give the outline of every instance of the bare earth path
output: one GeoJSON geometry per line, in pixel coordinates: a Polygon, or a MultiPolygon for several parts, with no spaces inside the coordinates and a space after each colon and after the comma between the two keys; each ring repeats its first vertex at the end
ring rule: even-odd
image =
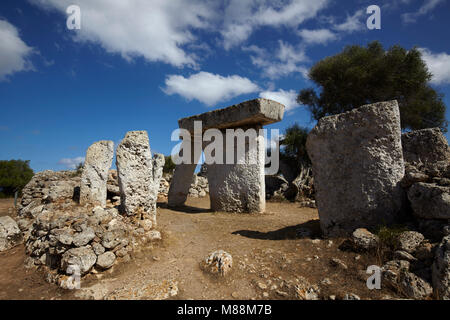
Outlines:
{"type": "Polygon", "coordinates": [[[312,284],[319,284],[323,295],[336,295],[341,298],[347,293],[353,293],[367,299],[376,299],[388,295],[395,297],[393,293],[386,290],[369,291],[365,284],[367,277],[365,271],[368,265],[377,264],[376,258],[337,250],[341,241],[313,240],[320,237],[317,210],[308,208],[300,208],[295,203],[268,203],[266,213],[258,215],[236,214],[209,212],[209,198],[189,198],[185,208],[177,210],[168,209],[165,202],[159,202],[157,229],[162,231],[162,241],[134,255],[128,263],[117,265],[109,272],[89,275],[81,284],[82,290],[64,291],[43,281],[43,275],[31,270],[24,276],[23,261],[25,257],[22,245],[0,255],[0,299],[71,299],[75,298],[144,299],[168,298],[177,299],[293,299],[297,297],[296,284],[302,283],[302,276],[312,284]],[[204,273],[199,264],[209,253],[219,249],[225,250],[233,256],[233,270],[223,279],[204,273]],[[347,270],[330,264],[331,258],[339,258],[348,266],[347,270]],[[296,234],[296,230],[303,227],[309,229],[312,234],[306,237],[296,234]],[[171,296],[170,292],[175,293],[178,287],[178,295],[171,296]]]}

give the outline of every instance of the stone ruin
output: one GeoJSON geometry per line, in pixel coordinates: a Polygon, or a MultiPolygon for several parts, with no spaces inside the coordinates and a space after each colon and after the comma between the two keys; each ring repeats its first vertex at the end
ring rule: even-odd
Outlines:
{"type": "Polygon", "coordinates": [[[24,236],[28,266],[44,266],[48,271],[47,279],[65,288],[70,288],[69,275],[79,271],[82,276],[94,270],[103,271],[111,267],[118,261],[127,261],[130,257],[129,253],[150,246],[152,241],[161,239],[160,233],[154,229],[156,225],[156,200],[165,157],[157,153],[152,159],[146,131],[133,131],[127,133],[117,149],[117,172],[109,171],[113,156],[113,141],[104,141],[96,142],[88,148],[81,177],[73,171],[65,171],[61,172],[45,171],[36,174],[23,190],[23,194],[18,212],[18,225],[24,236]],[[118,191],[110,180],[118,180],[118,191]],[[113,202],[107,198],[110,191],[113,202]]]}
{"type": "MultiPolygon", "coordinates": [[[[224,133],[226,129],[244,129],[252,128],[257,130],[256,143],[256,150],[245,149],[245,164],[225,164],[226,153],[224,149],[224,164],[206,164],[206,171],[209,187],[211,209],[215,211],[236,212],[265,212],[265,174],[264,170],[266,149],[264,136],[258,131],[265,125],[281,121],[284,114],[284,106],[276,102],[265,99],[256,99],[236,105],[179,120],[179,128],[188,130],[191,134],[191,141],[182,142],[191,144],[194,151],[194,121],[201,121],[203,132],[209,129],[217,129],[224,133]]],[[[169,192],[168,199],[169,206],[179,206],[185,204],[196,166],[200,159],[192,153],[191,164],[180,164],[176,166],[169,192]]],[[[202,149],[206,148],[208,144],[202,143],[202,149]]],[[[225,133],[223,145],[227,143],[225,133]]],[[[233,153],[237,154],[236,145],[233,153]]]]}
{"type": "Polygon", "coordinates": [[[322,118],[308,136],[307,149],[312,162],[317,205],[323,234],[330,237],[351,235],[351,246],[365,250],[378,248],[379,238],[368,231],[383,226],[391,226],[397,223],[412,231],[404,231],[397,237],[394,251],[390,260],[381,267],[383,283],[409,297],[415,299],[425,299],[434,293],[437,298],[450,300],[450,148],[446,139],[439,128],[424,129],[405,133],[401,133],[399,108],[396,101],[389,101],[364,106],[345,113],[322,118]]]}
{"type": "Polygon", "coordinates": [[[410,213],[421,224],[430,226],[431,222],[435,224],[447,224],[450,217],[450,149],[447,141],[438,128],[418,130],[402,134],[400,124],[400,115],[397,101],[389,101],[364,106],[345,113],[322,118],[310,133],[307,140],[307,149],[313,165],[314,180],[321,227],[324,234],[328,236],[346,235],[361,227],[371,228],[381,225],[388,225],[410,218],[410,213]]]}
{"type": "MultiPolygon", "coordinates": [[[[132,251],[141,249],[162,237],[156,228],[156,203],[158,195],[167,196],[170,207],[182,205],[188,196],[204,196],[210,192],[211,209],[215,211],[252,212],[264,212],[266,193],[288,192],[290,188],[296,187],[296,195],[303,186],[293,186],[294,177],[264,176],[264,136],[256,136],[257,153],[246,152],[246,157],[255,159],[257,164],[217,164],[203,165],[200,173],[195,176],[194,171],[199,159],[192,159],[192,164],[177,165],[173,177],[163,175],[164,156],[156,154],[152,157],[146,131],[133,131],[128,133],[117,148],[116,159],[117,171],[110,169],[113,156],[113,145],[111,141],[96,142],[88,149],[81,177],[70,171],[57,172],[45,171],[37,173],[24,189],[18,212],[17,228],[13,220],[6,217],[0,218],[0,251],[10,248],[24,239],[28,258],[27,265],[43,265],[48,271],[48,280],[68,288],[67,280],[76,265],[82,275],[106,270],[117,262],[128,260],[132,251]]],[[[307,191],[314,190],[323,234],[328,237],[351,236],[350,240],[358,250],[375,250],[380,240],[369,231],[381,225],[391,225],[398,222],[407,223],[414,231],[401,232],[396,250],[382,268],[383,281],[393,287],[398,288],[409,297],[419,299],[429,297],[434,290],[439,298],[450,299],[450,148],[440,129],[436,128],[401,133],[399,108],[396,100],[363,106],[345,113],[322,118],[308,136],[307,150],[311,160],[314,180],[308,179],[307,191]]],[[[223,132],[229,128],[258,128],[282,120],[284,108],[281,104],[265,99],[258,99],[180,120],[178,126],[191,132],[191,140],[186,143],[193,143],[194,121],[202,121],[202,131],[215,128],[223,132]]],[[[219,271],[223,259],[231,269],[232,259],[223,252],[212,253],[203,268],[225,273],[228,267],[219,271]]],[[[203,150],[208,144],[202,143],[203,150]]]]}
{"type": "Polygon", "coordinates": [[[392,223],[401,210],[403,201],[403,192],[400,186],[400,182],[404,175],[404,164],[402,152],[400,117],[399,109],[396,101],[390,101],[361,107],[345,113],[322,118],[310,133],[307,140],[307,148],[313,167],[316,196],[320,219],[321,228],[325,235],[335,236],[344,233],[348,233],[360,227],[366,227],[384,223],[392,223]]]}

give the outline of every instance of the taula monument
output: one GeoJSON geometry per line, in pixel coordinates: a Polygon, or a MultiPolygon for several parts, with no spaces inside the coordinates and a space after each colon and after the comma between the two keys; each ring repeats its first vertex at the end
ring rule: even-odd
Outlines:
{"type": "Polygon", "coordinates": [[[178,120],[179,128],[190,134],[183,137],[183,144],[188,145],[192,151],[188,163],[180,163],[176,167],[168,195],[168,206],[179,206],[184,204],[187,198],[193,175],[203,150],[206,154],[212,139],[202,137],[206,131],[217,133],[216,138],[222,139],[221,143],[223,152],[218,162],[209,163],[206,158],[207,176],[209,185],[211,209],[215,211],[256,213],[265,211],[265,159],[266,151],[265,138],[262,130],[262,126],[282,121],[285,107],[281,104],[271,100],[263,99],[257,99],[224,108],[178,120]],[[237,136],[229,133],[232,132],[254,132],[254,135],[246,135],[242,144],[234,143],[237,136]]]}

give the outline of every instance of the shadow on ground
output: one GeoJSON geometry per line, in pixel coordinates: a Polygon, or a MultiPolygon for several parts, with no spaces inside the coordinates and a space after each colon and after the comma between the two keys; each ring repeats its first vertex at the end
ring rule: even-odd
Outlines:
{"type": "Polygon", "coordinates": [[[157,202],[157,207],[165,209],[169,209],[173,211],[185,213],[190,214],[197,214],[204,213],[213,212],[211,209],[194,207],[186,205],[175,207],[169,207],[167,203],[165,202],[157,202]]]}
{"type": "Polygon", "coordinates": [[[319,220],[309,220],[307,222],[292,226],[285,227],[277,230],[272,231],[264,232],[249,230],[240,230],[232,232],[232,234],[254,239],[267,240],[284,240],[306,238],[317,238],[321,237],[321,232],[320,227],[319,220]],[[299,230],[308,230],[309,234],[303,232],[299,232],[299,230]]]}

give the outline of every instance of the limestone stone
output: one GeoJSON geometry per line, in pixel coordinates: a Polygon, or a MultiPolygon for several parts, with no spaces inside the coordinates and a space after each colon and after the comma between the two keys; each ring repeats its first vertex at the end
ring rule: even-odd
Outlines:
{"type": "Polygon", "coordinates": [[[114,145],[113,141],[100,141],[92,144],[88,149],[86,155],[82,173],[80,191],[80,204],[85,205],[83,204],[99,205],[104,207],[106,205],[107,191],[108,172],[111,166],[114,153],[114,145]]]}
{"type": "MultiPolygon", "coordinates": [[[[261,213],[265,211],[265,176],[264,172],[265,154],[265,140],[263,134],[257,130],[257,135],[251,139],[255,139],[254,148],[250,148],[250,142],[246,141],[246,148],[245,163],[241,164],[225,164],[226,152],[224,152],[224,164],[213,164],[207,165],[207,172],[209,185],[211,209],[215,211],[234,212],[261,213]]],[[[234,149],[235,155],[237,152],[238,144],[235,144],[234,149]]],[[[224,135],[224,146],[227,142],[227,138],[224,135]]]]}
{"type": "Polygon", "coordinates": [[[443,238],[436,251],[435,258],[432,269],[432,276],[433,286],[435,290],[438,297],[445,300],[450,300],[450,235],[443,238]]]}
{"type": "Polygon", "coordinates": [[[435,184],[427,183],[423,183],[416,183],[411,186],[407,194],[413,210],[413,214],[417,217],[427,219],[450,219],[450,187],[439,186],[435,184]]]}
{"type": "Polygon", "coordinates": [[[413,164],[422,164],[427,165],[428,163],[432,163],[440,161],[450,161],[450,148],[446,139],[439,128],[432,128],[428,129],[423,129],[402,134],[402,141],[404,161],[413,164]]]}
{"type": "Polygon", "coordinates": [[[129,131],[116,149],[116,160],[121,201],[121,210],[129,216],[136,215],[150,215],[154,225],[156,225],[156,203],[160,180],[164,163],[164,156],[157,154],[152,159],[147,131],[129,131]]]}
{"type": "Polygon", "coordinates": [[[405,231],[400,234],[398,238],[398,249],[410,253],[414,253],[416,249],[417,249],[424,239],[424,237],[421,233],[414,231],[405,231]]]}
{"type": "Polygon", "coordinates": [[[10,249],[20,244],[23,240],[21,231],[18,226],[14,219],[8,216],[0,217],[0,252],[10,249]]]}
{"type": "Polygon", "coordinates": [[[103,269],[107,269],[111,267],[114,263],[116,259],[116,257],[114,253],[110,251],[108,251],[98,256],[97,259],[96,265],[99,267],[103,269]]]}
{"type": "Polygon", "coordinates": [[[280,121],[283,119],[284,111],[284,106],[281,104],[272,100],[259,98],[228,107],[181,119],[178,122],[180,128],[183,128],[193,132],[194,128],[194,121],[201,121],[203,130],[214,128],[220,129],[246,127],[266,125],[280,121]]]}
{"type": "Polygon", "coordinates": [[[307,150],[312,162],[316,197],[322,231],[326,236],[334,236],[347,234],[360,227],[374,227],[381,224],[392,223],[401,212],[404,196],[403,191],[399,184],[404,174],[404,163],[402,151],[400,117],[397,101],[390,101],[366,105],[348,112],[322,118],[308,136],[307,141],[307,150]]]}
{"type": "Polygon", "coordinates": [[[72,265],[78,266],[81,275],[87,274],[92,267],[93,267],[97,260],[97,256],[94,252],[90,247],[81,247],[79,248],[74,248],[67,251],[63,255],[61,259],[61,268],[63,271],[67,271],[68,267],[72,265]]]}
{"type": "Polygon", "coordinates": [[[367,230],[368,229],[362,228],[357,228],[352,234],[352,238],[351,238],[353,245],[355,248],[363,251],[365,250],[369,250],[376,249],[378,245],[379,239],[378,237],[367,230]]]}
{"type": "Polygon", "coordinates": [[[224,276],[231,270],[232,266],[232,260],[233,262],[232,256],[228,253],[222,250],[218,250],[209,254],[205,260],[203,264],[203,268],[207,271],[213,274],[217,274],[223,276],[224,276]]]}
{"type": "Polygon", "coordinates": [[[425,299],[433,293],[433,289],[431,285],[426,281],[415,274],[411,272],[405,271],[404,270],[400,272],[399,290],[409,298],[416,299],[425,299]]]}
{"type": "Polygon", "coordinates": [[[73,244],[78,247],[81,247],[87,245],[91,240],[95,238],[95,233],[93,229],[89,227],[88,227],[83,230],[83,231],[76,234],[73,238],[73,244]]]}

